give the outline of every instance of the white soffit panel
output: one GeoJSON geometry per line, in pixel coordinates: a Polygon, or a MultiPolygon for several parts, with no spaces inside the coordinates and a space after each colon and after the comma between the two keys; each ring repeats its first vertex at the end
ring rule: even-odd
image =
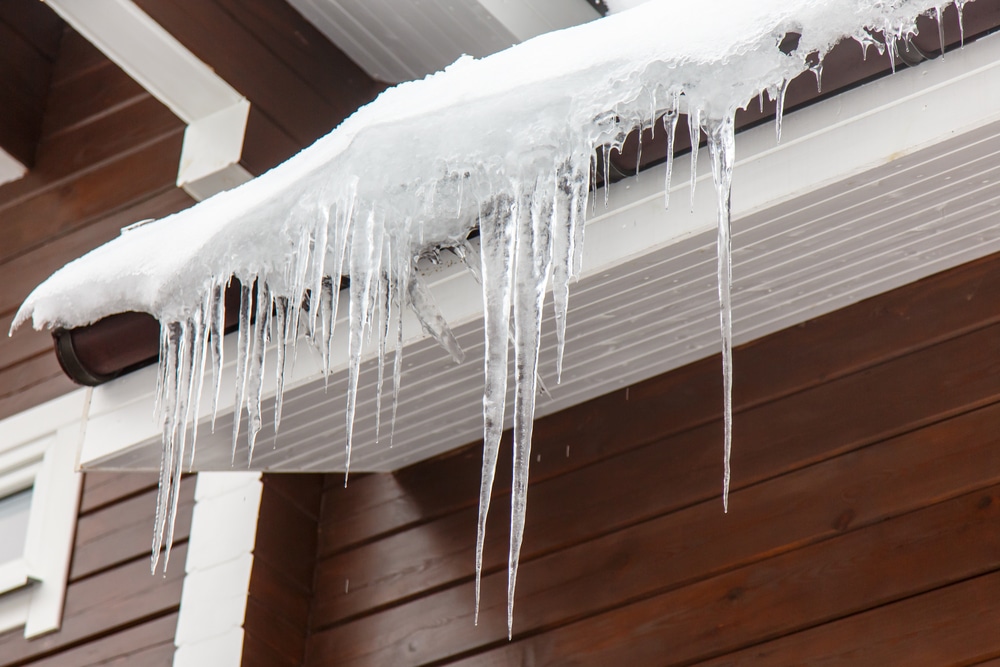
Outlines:
{"type": "Polygon", "coordinates": [[[525,0],[423,0],[419,2],[399,2],[395,0],[288,0],[292,5],[373,78],[390,83],[418,79],[444,68],[464,54],[480,57],[496,52],[532,36],[599,18],[598,13],[584,0],[547,0],[540,2],[525,0]]]}
{"type": "MultiPolygon", "coordinates": [[[[1000,249],[1000,38],[991,36],[939,60],[899,73],[786,116],[781,145],[775,145],[773,126],[761,126],[738,135],[734,192],[734,328],[736,343],[743,343],[1000,249]]],[[[597,194],[599,212],[587,225],[583,278],[571,290],[563,384],[555,384],[555,339],[551,314],[544,324],[540,375],[552,393],[538,401],[537,416],[548,414],[718,352],[719,344],[715,263],[715,202],[707,158],[702,159],[694,211],[688,210],[687,156],[675,162],[670,211],[663,211],[663,167],[611,187],[609,208],[603,210],[603,193],[597,194]]],[[[429,277],[435,297],[468,354],[465,363],[456,365],[408,319],[401,397],[393,447],[386,436],[392,408],[388,385],[382,407],[383,438],[374,438],[376,365],[371,359],[362,368],[351,470],[390,471],[481,438],[482,354],[481,298],[474,280],[460,266],[439,266],[429,277]]],[[[338,329],[336,371],[326,389],[313,351],[303,342],[286,392],[281,431],[275,440],[266,412],[252,467],[260,470],[333,471],[343,469],[346,378],[346,326],[338,329]]],[[[150,368],[96,389],[81,461],[87,469],[157,469],[161,437],[151,418],[156,369],[150,368]]],[[[202,407],[195,470],[230,470],[233,369],[231,360],[223,378],[222,413],[214,435],[207,426],[208,399],[202,407]]],[[[235,466],[247,467],[245,443],[240,445],[235,466]]],[[[235,341],[228,340],[227,359],[233,360],[235,341]]]]}

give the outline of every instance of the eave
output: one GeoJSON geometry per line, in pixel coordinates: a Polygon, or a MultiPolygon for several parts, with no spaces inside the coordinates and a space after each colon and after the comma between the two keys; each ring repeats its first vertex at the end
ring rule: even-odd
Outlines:
{"type": "MultiPolygon", "coordinates": [[[[1000,202],[994,171],[1000,119],[1000,40],[989,37],[940,59],[820,102],[786,117],[782,143],[775,146],[772,126],[753,127],[739,137],[734,192],[736,341],[741,344],[856,301],[1000,249],[992,219],[1000,202]]],[[[539,402],[538,417],[715,353],[717,344],[714,269],[714,206],[709,174],[701,170],[693,211],[687,211],[686,157],[676,161],[671,210],[662,212],[662,166],[610,187],[610,207],[589,221],[583,279],[572,290],[564,384],[553,387],[554,346],[551,321],[543,333],[542,377],[552,396],[539,402]]],[[[379,444],[374,439],[374,361],[362,368],[362,385],[370,389],[359,399],[352,470],[390,471],[481,437],[480,296],[475,282],[457,265],[433,267],[432,288],[444,314],[470,354],[463,365],[453,366],[413,322],[407,322],[402,399],[392,448],[385,432],[379,444]]],[[[336,471],[343,467],[343,406],[346,340],[335,340],[336,372],[327,385],[307,344],[300,345],[299,361],[286,386],[285,411],[275,448],[258,447],[252,468],[265,470],[336,471]]],[[[146,369],[96,389],[81,458],[83,468],[154,469],[159,465],[159,432],[150,417],[156,370],[146,369]]],[[[222,394],[221,415],[214,435],[203,424],[193,468],[197,470],[230,470],[232,397],[222,394]]],[[[389,400],[383,402],[382,424],[388,429],[389,400]]],[[[232,387],[232,363],[222,384],[232,387]]],[[[258,442],[273,439],[266,426],[258,442]]],[[[242,447],[235,465],[247,465],[242,447]]],[[[236,356],[230,339],[227,359],[236,356]]]]}

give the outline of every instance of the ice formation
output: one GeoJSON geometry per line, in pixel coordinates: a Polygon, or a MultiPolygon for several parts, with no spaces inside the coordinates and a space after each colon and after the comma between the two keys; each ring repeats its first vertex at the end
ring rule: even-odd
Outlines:
{"type": "MultiPolygon", "coordinates": [[[[342,276],[349,276],[349,396],[346,410],[348,462],[360,360],[365,340],[374,332],[380,367],[394,345],[394,394],[398,388],[401,354],[398,312],[406,304],[416,311],[425,328],[457,359],[462,353],[415,269],[417,257],[451,247],[467,257],[481,280],[485,311],[484,451],[476,557],[477,610],[485,528],[505,411],[510,337],[515,361],[514,452],[508,603],[509,630],[525,513],[542,305],[547,289],[553,290],[560,352],[565,341],[568,284],[580,273],[585,212],[596,181],[596,152],[620,148],[628,133],[662,123],[669,137],[667,179],[678,116],[686,113],[695,147],[705,133],[718,201],[719,290],[725,391],[724,500],[728,495],[731,432],[730,187],[734,166],[734,112],[764,92],[777,101],[779,133],[785,85],[795,76],[818,65],[833,45],[845,37],[893,56],[896,42],[915,32],[917,15],[942,12],[942,0],[661,0],[642,4],[592,23],[541,36],[480,61],[465,56],[443,72],[389,90],[308,149],[254,181],[157,222],[141,226],[60,270],[31,294],[16,317],[15,326],[33,316],[35,326],[81,326],[118,311],[152,312],[162,324],[158,403],[163,432],[163,453],[153,549],[153,569],[163,543],[170,548],[185,453],[196,444],[196,416],[208,367],[216,380],[208,395],[217,404],[222,350],[224,288],[233,276],[241,281],[236,394],[237,417],[245,410],[250,454],[261,426],[262,382],[266,371],[277,374],[276,429],[281,415],[281,380],[301,332],[320,349],[327,372],[342,276]],[[801,35],[790,54],[778,47],[788,33],[801,35]],[[468,252],[468,234],[478,227],[480,253],[468,252]],[[273,367],[266,369],[268,342],[277,343],[273,367]]],[[[236,448],[241,420],[237,418],[232,441],[236,448]]],[[[967,0],[953,0],[959,12],[967,0]]]]}

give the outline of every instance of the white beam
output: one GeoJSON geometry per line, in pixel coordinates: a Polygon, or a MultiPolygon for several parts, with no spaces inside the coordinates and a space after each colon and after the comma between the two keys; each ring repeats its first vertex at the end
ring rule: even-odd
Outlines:
{"type": "Polygon", "coordinates": [[[48,5],[68,23],[187,124],[177,180],[177,184],[198,200],[248,180],[253,177],[239,165],[250,102],[130,0],[46,0],[48,5]]]}

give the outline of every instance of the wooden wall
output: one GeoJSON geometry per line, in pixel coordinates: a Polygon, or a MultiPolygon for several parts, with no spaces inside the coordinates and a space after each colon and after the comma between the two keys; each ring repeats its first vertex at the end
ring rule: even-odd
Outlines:
{"type": "MultiPolygon", "coordinates": [[[[165,215],[193,203],[189,197],[174,186],[184,127],[183,123],[73,30],[64,31],[53,69],[35,165],[23,179],[0,186],[0,328],[6,333],[17,307],[34,287],[62,265],[120,234],[120,228],[137,220],[165,215]]],[[[58,366],[49,335],[24,327],[13,337],[0,339],[0,418],[6,417],[75,388],[58,366]]]]}
{"type": "Polygon", "coordinates": [[[324,476],[319,474],[264,474],[263,485],[253,563],[244,626],[243,667],[295,667],[303,663],[307,638],[317,544],[318,526],[324,476]]]}
{"type": "MultiPolygon", "coordinates": [[[[175,183],[185,125],[77,33],[66,28],[54,58],[34,167],[24,179],[0,187],[0,330],[6,332],[18,306],[32,289],[62,265],[117,236],[123,226],[142,219],[162,217],[194,203],[175,183]]],[[[252,102],[241,164],[255,175],[275,166],[323,135],[385,87],[369,78],[283,0],[181,2],[140,0],[138,4],[252,102]]],[[[49,335],[24,329],[11,338],[0,338],[0,420],[74,388],[58,367],[49,335]]],[[[12,3],[26,3],[52,13],[34,0],[7,0],[12,3]]]]}
{"type": "Polygon", "coordinates": [[[22,627],[0,635],[0,667],[31,665],[35,667],[89,667],[101,664],[126,664],[130,667],[165,667],[172,663],[174,648],[173,643],[184,573],[184,565],[194,497],[194,476],[183,481],[170,566],[165,574],[150,575],[150,549],[156,493],[156,477],[149,474],[90,473],[85,475],[62,624],[60,631],[25,641],[22,627]]]}
{"type": "Polygon", "coordinates": [[[527,524],[518,582],[513,641],[507,641],[505,619],[509,465],[498,473],[487,545],[482,614],[477,628],[472,623],[476,502],[481,453],[478,445],[389,474],[355,478],[345,491],[340,475],[330,475],[324,492],[306,665],[602,665],[979,664],[1000,655],[1000,364],[1000,255],[949,271],[744,346],[735,355],[736,406],[733,487],[728,515],[722,512],[721,385],[717,356],[540,420],[536,423],[527,524]]]}

